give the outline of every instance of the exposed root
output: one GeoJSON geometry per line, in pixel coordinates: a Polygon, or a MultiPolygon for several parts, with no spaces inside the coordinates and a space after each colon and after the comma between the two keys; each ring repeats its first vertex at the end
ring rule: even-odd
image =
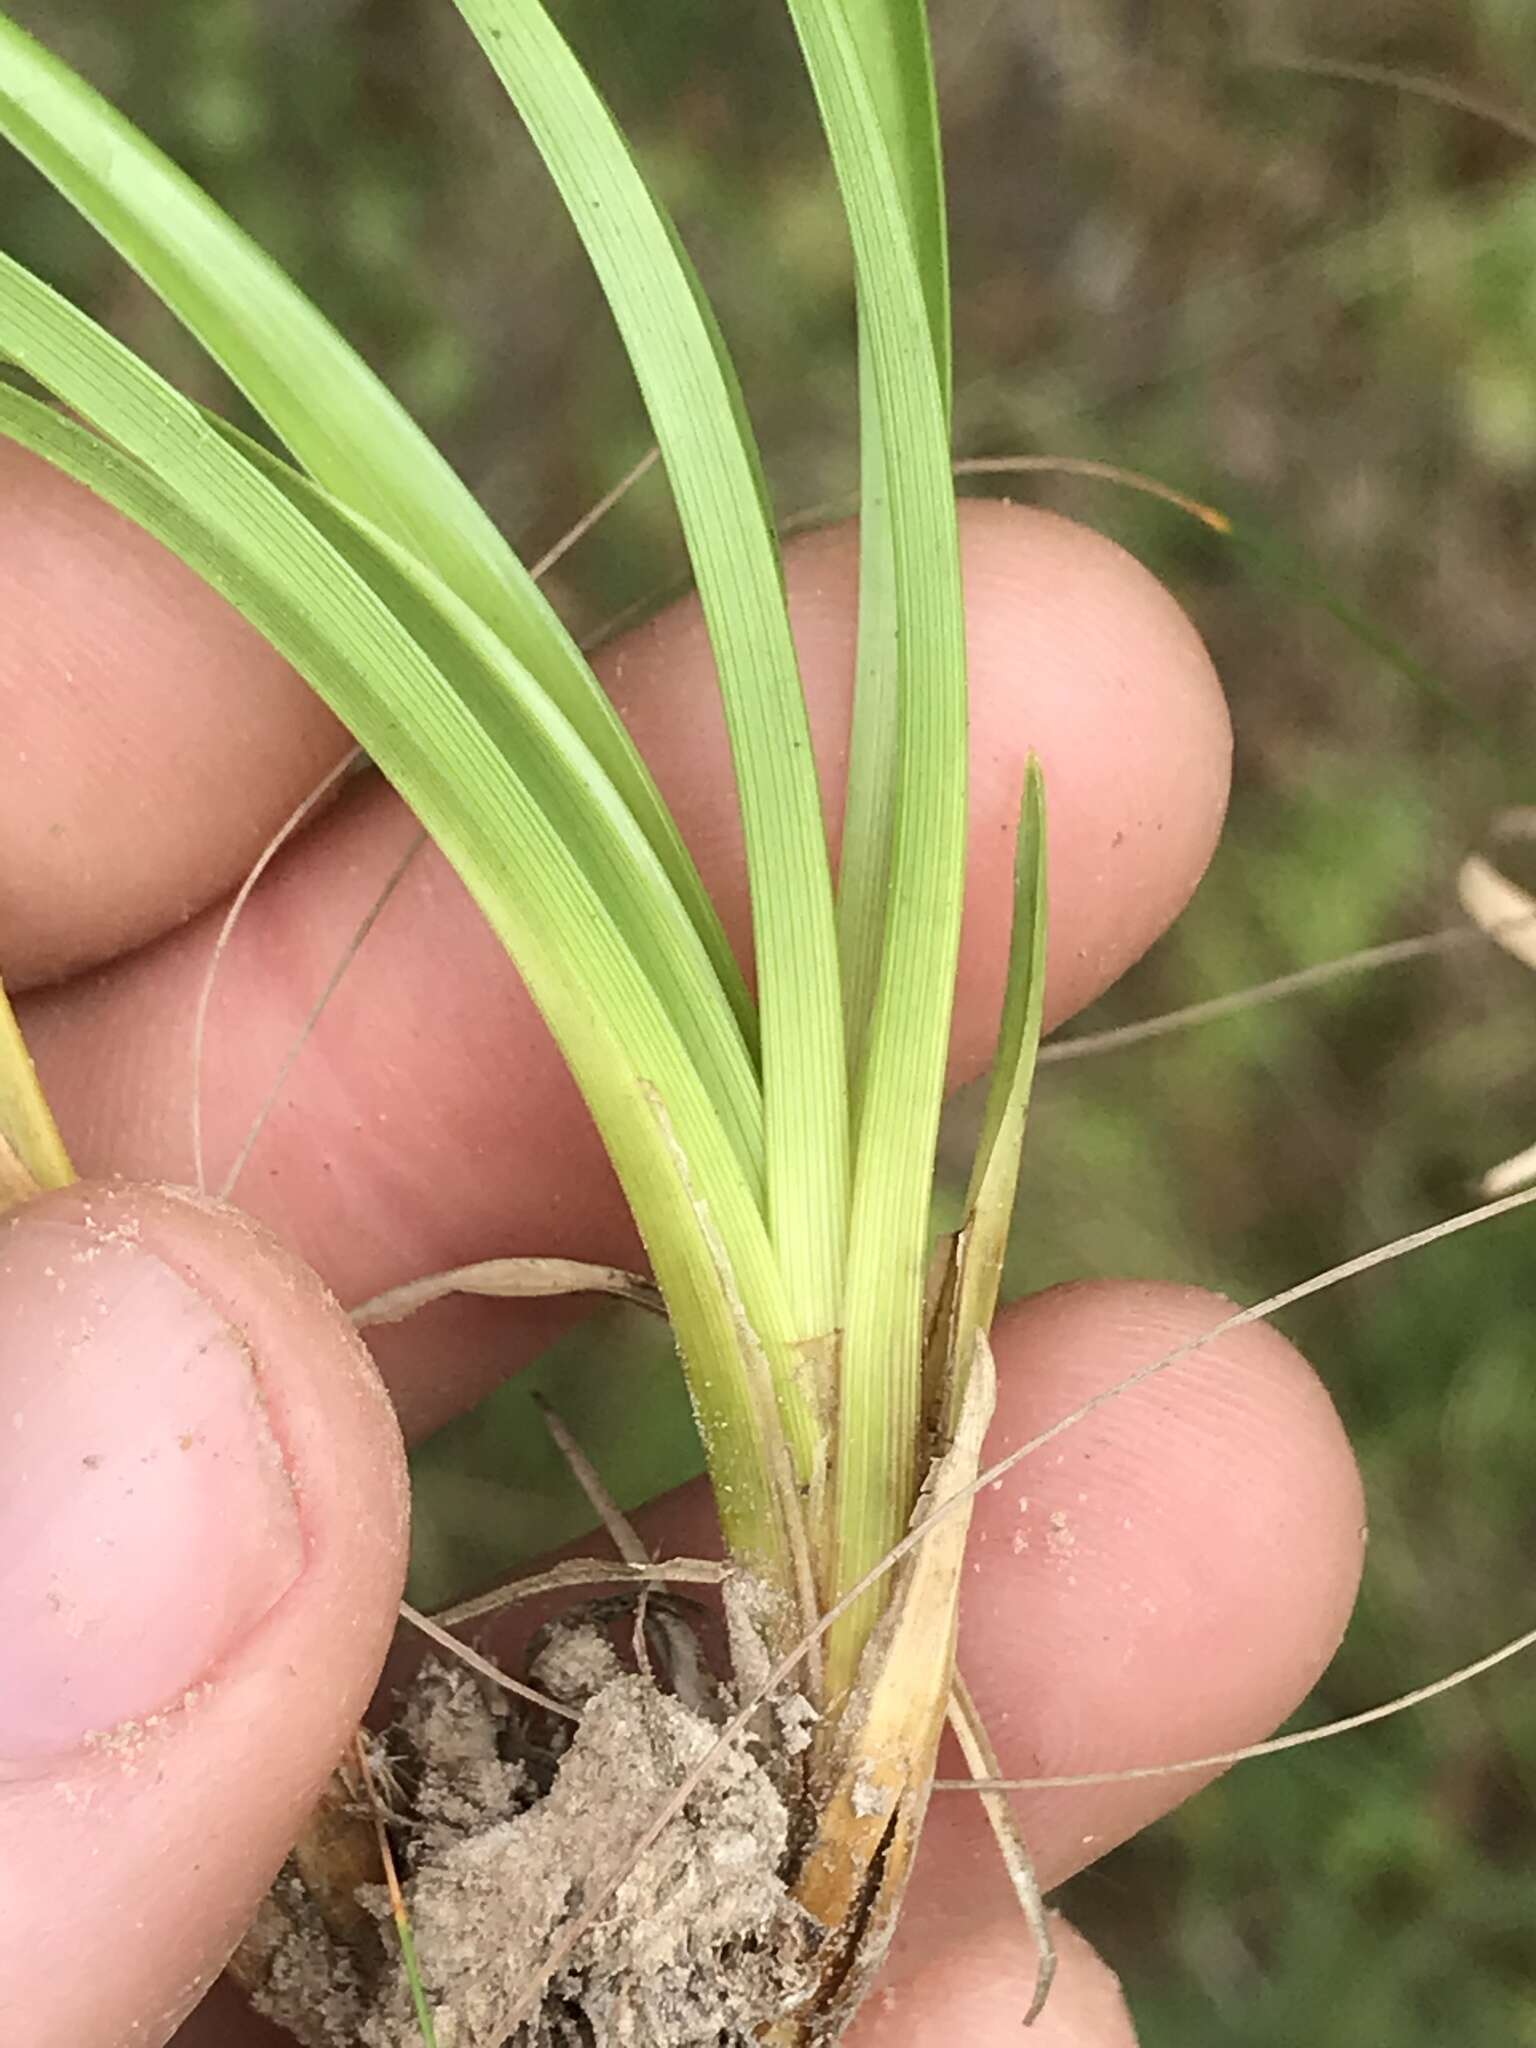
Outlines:
{"type": "MultiPolygon", "coordinates": [[[[807,1994],[816,1933],[783,1882],[789,1827],[788,1808],[762,1764],[738,1745],[712,1771],[707,1797],[691,1799],[647,1849],[556,1971],[544,1976],[561,1937],[580,1914],[617,1841],[639,1841],[655,1813],[713,1747],[717,1729],[682,1702],[617,1667],[611,1646],[592,1626],[565,1633],[534,1674],[580,1712],[580,1727],[548,1749],[500,1698],[489,1699],[465,1671],[434,1664],[423,1668],[384,1744],[393,1781],[408,1795],[408,1817],[392,1817],[389,1836],[421,1989],[439,2048],[574,2048],[575,2043],[634,2044],[634,2048],[749,2048],[759,2025],[787,2011],[807,1994]],[[539,1984],[528,2018],[516,2018],[539,1984]]],[[[391,1933],[389,1888],[376,1882],[358,1895],[373,1922],[362,1941],[340,1940],[290,1865],[238,1959],[256,2005],[310,2048],[420,2048],[422,2030],[410,1972],[391,1933]]]]}

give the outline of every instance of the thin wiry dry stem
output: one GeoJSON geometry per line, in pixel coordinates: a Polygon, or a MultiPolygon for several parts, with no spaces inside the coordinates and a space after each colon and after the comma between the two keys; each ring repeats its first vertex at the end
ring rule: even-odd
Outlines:
{"type": "Polygon", "coordinates": [[[357,1305],[348,1313],[356,1327],[365,1328],[398,1322],[454,1292],[494,1298],[539,1298],[569,1293],[603,1293],[623,1299],[662,1316],[666,1311],[659,1289],[648,1279],[614,1267],[558,1258],[509,1258],[483,1261],[438,1273],[392,1288],[357,1305]]]}
{"type": "MultiPolygon", "coordinates": [[[[1104,1389],[979,1473],[975,1480],[941,1500],[821,1617],[811,1635],[821,1637],[942,1522],[1018,1465],[1112,1401],[1231,1333],[1438,1241],[1536,1203],[1536,1188],[1460,1213],[1427,1228],[1393,1240],[1234,1313],[1104,1389]]],[[[602,1879],[589,1888],[587,1907],[547,1956],[539,1978],[512,2019],[518,2023],[606,1909],[611,1899],[696,1793],[719,1757],[742,1735],[763,1704],[806,1657],[810,1644],[805,1638],[781,1656],[673,1794],[658,1809],[650,1825],[602,1879]]]]}
{"type": "Polygon", "coordinates": [[[257,1111],[219,1191],[221,1199],[229,1200],[279,1099],[286,1080],[319,1023],[324,1010],[417,856],[429,841],[424,829],[417,831],[385,881],[369,910],[358,924],[288,1051],[257,1111]]]}
{"type": "Polygon", "coordinates": [[[1006,456],[962,458],[952,463],[952,472],[956,477],[1037,473],[1076,475],[1115,483],[1156,498],[1192,516],[1218,533],[1229,534],[1233,523],[1224,513],[1200,500],[1143,473],[1098,459],[1063,456],[1037,455],[1010,455],[1006,456]]]}
{"type": "MultiPolygon", "coordinates": [[[[1056,473],[1089,477],[1117,484],[1173,505],[1219,533],[1231,532],[1231,521],[1217,509],[1141,472],[1086,457],[1029,454],[955,459],[950,468],[954,476],[1021,473],[1056,473]]],[[[824,500],[793,513],[775,528],[780,543],[857,511],[860,499],[855,491],[836,498],[824,500]]],[[[585,652],[606,644],[636,620],[649,616],[670,593],[663,590],[634,601],[609,617],[582,642],[585,652]]]]}
{"type": "Polygon", "coordinates": [[[1351,1279],[1416,1252],[1444,1238],[1487,1223],[1536,1201],[1535,1188],[1465,1210],[1436,1224],[1402,1236],[1330,1268],[1231,1315],[1197,1337],[1190,1339],[1096,1394],[982,1473],[975,1484],[979,1488],[1005,1476],[1024,1458],[1038,1451],[1115,1399],[1236,1330],[1254,1324],[1351,1279]]]}
{"type": "Polygon", "coordinates": [[[1389,66],[1302,55],[1293,57],[1260,55],[1250,60],[1251,68],[1284,72],[1344,82],[1384,87],[1405,95],[1428,100],[1489,123],[1536,149],[1536,123],[1453,81],[1426,74],[1412,73],[1389,66]]]}
{"type": "Polygon", "coordinates": [[[255,888],[280,851],[341,782],[364,765],[363,751],[354,745],[290,813],[262,849],[228,907],[219,928],[199,992],[193,1023],[191,1104],[191,1141],[196,1189],[203,1195],[207,1190],[202,1110],[203,1081],[208,1019],[217,974],[237,924],[255,888]]]}
{"type": "Polygon", "coordinates": [[[534,582],[541,581],[558,562],[614,508],[660,459],[659,446],[653,445],[627,473],[584,514],[532,566],[529,573],[534,582]]]}
{"type": "Polygon", "coordinates": [[[1233,1016],[1292,995],[1319,988],[1348,975],[1477,946],[1485,935],[1462,923],[1439,930],[1363,949],[1256,984],[1123,1025],[1055,1041],[1040,1048],[1038,1064],[1059,1064],[1114,1051],[1233,1016]]]}
{"type": "Polygon", "coordinates": [[[662,1583],[721,1585],[731,1578],[736,1568],[724,1561],[676,1558],[635,1566],[624,1561],[582,1558],[568,1561],[516,1580],[438,1611],[433,1618],[444,1629],[458,1628],[488,1617],[512,1605],[548,1594],[591,1585],[662,1583]]]}
{"type": "MultiPolygon", "coordinates": [[[[1092,458],[1063,454],[1022,454],[957,458],[950,464],[953,477],[1019,474],[1051,474],[1074,475],[1109,482],[1159,500],[1181,510],[1219,533],[1231,532],[1231,521],[1218,509],[1146,473],[1092,458]]],[[[858,494],[851,493],[834,500],[827,500],[793,514],[778,530],[783,539],[857,511],[858,494]]]]}
{"type": "Polygon", "coordinates": [[[1327,1740],[1394,1717],[1456,1689],[1536,1646],[1536,1628],[1516,1637],[1486,1655],[1391,1700],[1351,1716],[1235,1749],[1194,1759],[1094,1773],[1026,1778],[935,1779],[934,1790],[992,1793],[1086,1788],[1223,1768],[1327,1740]]]}
{"type": "Polygon", "coordinates": [[[978,1790],[1013,1890],[1036,1946],[1038,1964],[1035,1987],[1021,2024],[1029,2027],[1043,2010],[1056,1974],[1059,1959],[1050,1930],[1044,1899],[1026,1841],[1000,1781],[997,1757],[983,1718],[958,1667],[952,1679],[949,1721],[973,1777],[968,1781],[978,1790]]]}
{"type": "Polygon", "coordinates": [[[654,1686],[657,1681],[650,1654],[647,1631],[650,1597],[659,1583],[647,1569],[652,1563],[650,1553],[602,1480],[596,1468],[556,1410],[536,1391],[531,1398],[571,1475],[623,1560],[647,1573],[638,1589],[632,1625],[632,1651],[637,1671],[654,1686]]]}
{"type": "MultiPolygon", "coordinates": [[[[289,815],[263,849],[230,904],[220,927],[195,1010],[193,1034],[191,1124],[195,1185],[200,1193],[207,1192],[202,1110],[202,1081],[208,1016],[215,979],[235,927],[259,881],[277,855],[343,778],[368,764],[361,748],[353,747],[289,815]]],[[[415,842],[361,923],[287,1056],[220,1191],[228,1199],[287,1076],[349,964],[422,842],[415,842]]],[[[577,520],[529,572],[537,582],[624,497],[659,458],[654,446],[618,483],[577,520]]]]}
{"type": "Polygon", "coordinates": [[[536,1689],[506,1674],[490,1660],[455,1638],[444,1625],[402,1601],[399,1608],[400,1617],[443,1650],[495,1685],[564,1719],[579,1721],[579,1714],[536,1689]]]}
{"type": "Polygon", "coordinates": [[[653,1560],[644,1543],[609,1491],[590,1459],[554,1407],[537,1391],[531,1396],[546,1428],[572,1476],[622,1558],[629,1565],[646,1570],[648,1579],[654,1577],[653,1560]]]}

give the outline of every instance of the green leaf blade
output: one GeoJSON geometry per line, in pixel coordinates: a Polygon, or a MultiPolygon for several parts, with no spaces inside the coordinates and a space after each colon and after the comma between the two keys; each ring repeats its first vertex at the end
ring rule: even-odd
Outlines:
{"type": "Polygon", "coordinates": [[[848,1185],[847,1098],[833,897],[815,765],[776,548],[764,506],[761,476],[734,381],[688,264],[601,99],[538,0],[457,0],[545,160],[602,284],[645,399],[674,491],[718,665],[741,801],[752,895],[761,1027],[769,1225],[802,1340],[828,1338],[841,1304],[848,1185]]]}
{"type": "Polygon", "coordinates": [[[972,1355],[976,1334],[989,1326],[995,1312],[1014,1207],[1029,1102],[1042,1032],[1046,977],[1047,881],[1046,795],[1039,760],[1032,754],[1027,765],[1015,858],[1013,919],[1006,987],[998,1044],[966,1200],[955,1349],[962,1366],[972,1355]]]}
{"type": "Polygon", "coordinates": [[[947,218],[941,134],[926,0],[846,0],[842,12],[861,66],[870,101],[884,134],[892,175],[903,202],[923,293],[940,384],[948,407],[952,373],[952,347],[947,218]]]}
{"type": "MultiPolygon", "coordinates": [[[[915,182],[898,167],[871,72],[868,12],[860,37],[838,0],[789,0],[833,156],[854,247],[861,319],[882,436],[896,628],[896,745],[883,947],[859,1092],[837,1443],[835,1592],[859,1580],[901,1534],[916,1496],[921,1439],[923,1298],[933,1168],[957,960],[966,848],[967,718],[964,622],[955,503],[949,468],[947,387],[931,337],[931,313],[908,199],[915,182]]],[[[875,1594],[845,1617],[829,1642],[829,1687],[849,1683],[881,1602],[875,1594]]],[[[893,11],[885,32],[902,33],[893,11]]]]}
{"type": "Polygon", "coordinates": [[[794,1538],[761,1441],[758,1397],[737,1336],[735,1303],[721,1287],[717,1246],[724,1245],[754,1329],[782,1376],[786,1429],[799,1447],[809,1439],[787,1334],[787,1309],[760,1212],[713,1106],[648,979],[595,889],[485,725],[348,562],[187,400],[21,267],[0,255],[0,349],[109,438],[101,441],[49,408],[0,386],[0,430],[77,478],[178,554],[289,659],[349,725],[449,856],[518,965],[596,1117],[669,1299],[732,1545],[787,1587],[794,1583],[794,1538]],[[652,1105],[660,1091],[694,1183],[685,1187],[652,1105]],[[698,1215],[700,1194],[709,1202],[709,1232],[698,1215]]]}
{"type": "Polygon", "coordinates": [[[753,1005],[712,903],[651,776],[588,665],[525,568],[452,469],[374,373],[265,253],[109,103],[15,25],[0,15],[0,130],[128,261],[224,370],[321,486],[409,548],[478,613],[552,695],[623,795],[684,901],[749,1040],[757,1031],[753,1005]]]}
{"type": "Polygon", "coordinates": [[[531,798],[581,866],[645,970],[734,1145],[739,1165],[762,1206],[763,1144],[761,1093],[753,1058],[713,972],[707,954],[653,849],[572,727],[475,613],[397,543],[321,491],[318,486],[222,423],[217,424],[228,442],[275,484],[358,573],[454,686],[507,758],[517,762],[531,798]]]}
{"type": "MultiPolygon", "coordinates": [[[[837,905],[850,1079],[857,1096],[883,949],[899,746],[898,609],[885,465],[893,427],[882,411],[879,382],[873,371],[866,317],[860,319],[859,361],[861,443],[859,608],[857,670],[845,796],[843,846],[837,905]]],[[[947,225],[938,111],[925,0],[855,0],[845,11],[904,206],[928,314],[929,331],[946,411],[950,408],[951,352],[947,225]]]]}

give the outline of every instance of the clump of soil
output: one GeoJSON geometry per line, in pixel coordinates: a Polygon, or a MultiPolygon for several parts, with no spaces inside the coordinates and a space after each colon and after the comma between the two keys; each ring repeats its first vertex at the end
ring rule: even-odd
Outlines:
{"type": "MultiPolygon", "coordinates": [[[[747,2048],[761,2026],[799,2005],[812,1985],[814,1925],[789,1896],[782,1876],[789,1848],[789,1812],[765,1760],[736,1743],[715,1761],[695,1794],[627,1877],[525,2019],[515,2023],[558,1940],[583,1913],[719,1733],[710,1700],[686,1702],[624,1667],[601,1628],[564,1626],[548,1642],[533,1671],[537,1684],[581,1713],[544,1737],[465,1669],[424,1665],[379,1747],[378,1778],[439,2048],[576,2048],[576,2044],[631,2044],[642,2048],[747,2048]]],[[[238,1960],[256,2006],[310,2048],[420,2048],[422,2037],[382,1885],[328,1903],[292,1863],[274,1889],[238,1960]]]]}

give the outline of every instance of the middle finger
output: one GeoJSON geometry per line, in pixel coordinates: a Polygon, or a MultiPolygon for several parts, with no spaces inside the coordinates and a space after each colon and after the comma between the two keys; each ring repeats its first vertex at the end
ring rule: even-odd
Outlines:
{"type": "MultiPolygon", "coordinates": [[[[414,862],[306,1048],[236,1191],[240,1200],[302,1252],[345,1301],[468,1259],[542,1253],[629,1263],[639,1257],[632,1226],[579,1097],[521,982],[448,867],[428,848],[414,862]]],[[[965,520],[973,697],[970,863],[952,1071],[956,1081],[979,1071],[991,1051],[1006,960],[1014,822],[1027,751],[1041,754],[1052,801],[1051,1014],[1057,1021],[1099,992],[1152,941],[1185,901],[1210,855],[1226,798],[1226,712],[1198,639],[1163,591],[1116,548],[1063,521],[987,506],[965,520]]],[[[348,800],[292,850],[252,901],[221,971],[204,1086],[209,1152],[217,1181],[344,946],[415,830],[399,802],[377,785],[348,800]]],[[[214,932],[208,916],[113,967],[32,1001],[25,1021],[81,1171],[190,1180],[191,1023],[214,932]]],[[[606,652],[601,668],[677,814],[737,944],[745,944],[745,888],[726,744],[697,604],[688,600],[606,652]]],[[[572,1314],[567,1304],[456,1304],[388,1333],[377,1349],[412,1432],[446,1419],[548,1343],[572,1314]]],[[[789,577],[821,764],[831,792],[846,748],[853,655],[855,542],[843,528],[792,549],[789,577]]]]}

